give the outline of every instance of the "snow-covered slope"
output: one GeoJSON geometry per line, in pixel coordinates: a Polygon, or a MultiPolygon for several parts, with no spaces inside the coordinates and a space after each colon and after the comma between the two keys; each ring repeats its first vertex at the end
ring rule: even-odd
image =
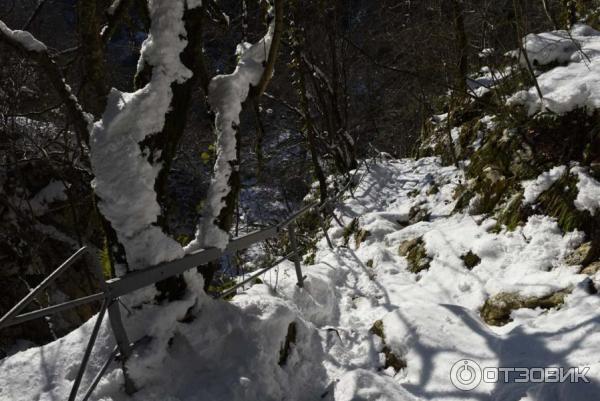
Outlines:
{"type": "MultiPolygon", "coordinates": [[[[510,232],[494,232],[495,220],[453,212],[455,187],[465,178],[455,167],[442,167],[435,157],[416,160],[387,160],[372,166],[356,190],[335,210],[345,227],[332,223],[329,233],[338,246],[332,251],[320,240],[313,266],[302,266],[307,277],[304,290],[297,287],[292,263],[287,263],[266,275],[263,284],[254,285],[228,303],[202,297],[196,306],[192,298],[163,306],[147,306],[126,320],[135,338],[145,334],[171,339],[169,347],[153,346],[153,341],[140,347],[129,365],[132,376],[143,388],[130,399],[122,391],[122,373],[115,365],[102,380],[92,400],[321,400],[545,400],[593,400],[600,391],[600,296],[591,293],[596,276],[589,278],[561,260],[583,240],[581,232],[561,233],[554,219],[532,215],[524,226],[510,232]],[[469,392],[453,387],[449,373],[455,363],[467,357],[483,367],[589,367],[588,383],[484,383],[469,392]],[[490,296],[508,292],[525,297],[542,297],[568,288],[564,303],[559,309],[515,309],[511,322],[503,326],[488,326],[478,312],[490,296]],[[414,268],[415,256],[406,249],[421,245],[419,270],[414,268]],[[163,326],[167,315],[180,317],[175,326],[163,326]],[[476,263],[466,263],[468,253],[477,255],[476,263]],[[182,319],[192,307],[195,319],[182,319]]],[[[0,362],[0,400],[66,400],[92,321],[59,341],[12,355],[0,362]]],[[[84,387],[113,346],[108,328],[104,326],[84,387]]]]}
{"type": "MultiPolygon", "coordinates": [[[[579,108],[586,108],[590,113],[600,106],[600,77],[599,73],[600,61],[600,32],[586,25],[576,23],[570,31],[563,30],[527,35],[523,41],[523,45],[528,54],[531,63],[535,66],[544,66],[552,63],[565,64],[538,75],[537,79],[543,98],[543,103],[535,88],[518,92],[509,100],[509,104],[522,104],[527,108],[530,115],[546,109],[558,114],[564,114],[579,108]]],[[[527,63],[521,55],[521,63],[527,63]]]]}

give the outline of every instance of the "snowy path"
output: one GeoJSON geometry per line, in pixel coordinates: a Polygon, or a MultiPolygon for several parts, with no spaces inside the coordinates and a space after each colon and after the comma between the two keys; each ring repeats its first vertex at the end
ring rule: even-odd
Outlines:
{"type": "MultiPolygon", "coordinates": [[[[141,390],[130,398],[122,392],[122,371],[114,365],[101,381],[91,400],[182,401],[312,401],[320,399],[339,401],[484,400],[511,401],[593,401],[600,392],[600,296],[591,293],[592,281],[561,260],[584,239],[577,232],[562,234],[552,219],[537,215],[513,232],[492,232],[495,222],[476,215],[453,214],[453,193],[463,174],[453,167],[441,167],[434,158],[416,160],[384,161],[373,167],[355,191],[355,197],[344,200],[336,212],[346,227],[358,217],[358,228],[370,232],[359,245],[352,234],[344,247],[344,229],[333,222],[328,234],[338,246],[330,251],[324,239],[319,241],[314,265],[302,267],[307,277],[304,289],[297,288],[292,262],[265,275],[263,284],[256,284],[230,302],[216,301],[190,292],[188,299],[164,305],[146,305],[124,321],[132,338],[149,335],[153,340],[137,350],[128,367],[141,390]],[[458,390],[450,381],[451,366],[465,357],[484,367],[589,367],[589,383],[570,384],[548,383],[482,383],[472,391],[458,390]],[[479,316],[479,309],[489,297],[506,291],[537,297],[570,287],[574,288],[559,310],[522,309],[512,312],[513,322],[501,327],[488,326],[479,316]],[[407,259],[399,254],[400,244],[421,237],[430,267],[416,274],[409,271],[407,259]],[[411,208],[417,206],[431,218],[408,225],[411,208]],[[471,250],[481,261],[469,270],[461,257],[471,250]],[[407,366],[397,371],[391,366],[385,369],[386,353],[407,366]],[[385,340],[370,331],[376,323],[385,340]],[[194,320],[183,319],[190,307],[194,312],[194,320]],[[285,339],[291,340],[286,352],[285,339]]],[[[93,319],[69,335],[43,347],[33,348],[0,360],[0,401],[47,401],[67,398],[93,319]]],[[[85,388],[114,345],[106,323],[83,384],[85,388]]]]}
{"type": "MultiPolygon", "coordinates": [[[[452,167],[440,167],[432,158],[418,161],[390,161],[376,167],[356,192],[356,198],[347,200],[339,210],[345,224],[359,216],[359,226],[371,234],[357,247],[352,237],[348,247],[331,252],[321,243],[317,266],[307,268],[313,284],[320,276],[322,288],[335,287],[335,296],[327,318],[310,319],[324,328],[324,347],[329,356],[326,365],[330,379],[337,381],[329,399],[342,400],[454,399],[467,400],[590,400],[593,394],[598,394],[600,335],[598,331],[600,301],[597,295],[588,295],[585,276],[577,275],[573,268],[561,265],[561,258],[582,239],[577,233],[562,235],[552,220],[541,216],[531,218],[526,226],[512,233],[495,234],[488,232],[495,222],[460,214],[450,215],[453,208],[452,193],[462,175],[452,167]],[[576,385],[521,383],[496,384],[484,383],[469,392],[456,389],[449,380],[451,365],[464,358],[471,359],[483,367],[591,367],[588,376],[593,382],[576,385]],[[514,322],[500,328],[488,326],[479,317],[478,310],[489,296],[504,291],[516,291],[523,295],[542,296],[571,285],[577,286],[562,309],[548,312],[524,309],[517,311],[514,322]],[[404,241],[422,236],[429,256],[431,260],[429,270],[416,274],[408,272],[406,259],[398,255],[398,247],[404,241]],[[382,320],[385,341],[395,355],[405,360],[408,366],[397,373],[390,367],[383,371],[384,358],[381,339],[369,332],[376,320],[382,320]],[[431,213],[430,221],[406,226],[410,209],[418,205],[431,213]],[[469,271],[459,257],[471,250],[481,258],[481,263],[469,271]]],[[[333,228],[330,235],[341,243],[342,228],[333,228]]]]}

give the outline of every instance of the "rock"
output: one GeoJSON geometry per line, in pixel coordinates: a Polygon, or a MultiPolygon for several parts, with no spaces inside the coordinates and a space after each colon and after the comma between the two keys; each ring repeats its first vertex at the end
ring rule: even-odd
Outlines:
{"type": "Polygon", "coordinates": [[[590,264],[581,270],[581,274],[585,274],[591,276],[595,274],[599,271],[600,271],[600,261],[597,261],[590,264]]]}
{"type": "Polygon", "coordinates": [[[565,257],[564,261],[568,265],[582,265],[584,261],[587,257],[591,250],[591,242],[584,243],[571,253],[565,257]]]}
{"type": "Polygon", "coordinates": [[[371,233],[367,230],[362,228],[358,230],[354,237],[355,239],[355,247],[357,250],[361,244],[370,234],[371,233]]]}
{"type": "Polygon", "coordinates": [[[505,181],[505,177],[498,171],[499,170],[490,166],[489,166],[485,168],[484,167],[483,171],[485,179],[487,179],[492,185],[502,181],[505,181]]]}
{"type": "Polygon", "coordinates": [[[381,320],[376,320],[372,326],[369,331],[370,333],[378,336],[383,340],[385,340],[384,330],[383,321],[381,320]]]}
{"type": "Polygon", "coordinates": [[[409,217],[408,221],[409,225],[415,224],[422,221],[429,221],[430,215],[430,214],[426,209],[422,209],[422,208],[418,206],[414,206],[410,209],[409,213],[409,217]]]}
{"type": "Polygon", "coordinates": [[[407,367],[406,361],[400,358],[392,352],[388,346],[383,346],[382,352],[385,356],[385,363],[383,368],[384,370],[390,367],[392,367],[396,373],[403,369],[407,367]]]}
{"type": "Polygon", "coordinates": [[[417,273],[429,269],[429,265],[432,259],[427,256],[427,251],[425,248],[425,244],[422,237],[406,241],[403,242],[398,249],[398,253],[406,258],[408,265],[408,270],[413,273],[417,273]]]}
{"type": "Polygon", "coordinates": [[[397,356],[385,342],[385,337],[383,321],[381,320],[376,320],[373,325],[369,331],[372,334],[377,336],[381,338],[383,347],[380,352],[384,354],[385,358],[384,366],[379,369],[385,370],[390,367],[392,367],[396,373],[408,366],[405,360],[397,356]]]}
{"type": "Polygon", "coordinates": [[[480,315],[487,324],[497,326],[502,326],[512,321],[511,312],[521,308],[527,308],[534,309],[539,307],[543,309],[549,309],[561,306],[564,302],[564,298],[572,291],[572,288],[568,288],[543,297],[526,297],[516,293],[510,293],[506,292],[497,294],[489,298],[484,304],[480,311],[480,315]]]}
{"type": "Polygon", "coordinates": [[[354,218],[348,225],[344,227],[343,233],[344,245],[347,246],[351,236],[359,230],[359,223],[358,218],[354,218]]]}
{"type": "Polygon", "coordinates": [[[403,241],[400,245],[398,251],[399,255],[402,256],[406,257],[411,249],[418,244],[418,242],[422,239],[418,238],[414,238],[414,239],[403,241]]]}
{"type": "Polygon", "coordinates": [[[470,251],[460,257],[463,261],[468,270],[471,270],[476,266],[481,263],[481,258],[477,255],[471,251],[470,251]]]}
{"type": "Polygon", "coordinates": [[[420,272],[429,268],[431,260],[427,255],[424,242],[423,242],[422,237],[406,241],[404,241],[399,247],[398,253],[407,259],[408,265],[408,270],[414,273],[420,272]]]}
{"type": "Polygon", "coordinates": [[[426,195],[433,195],[439,193],[439,187],[438,185],[434,183],[429,188],[426,193],[428,194],[426,195]]]}

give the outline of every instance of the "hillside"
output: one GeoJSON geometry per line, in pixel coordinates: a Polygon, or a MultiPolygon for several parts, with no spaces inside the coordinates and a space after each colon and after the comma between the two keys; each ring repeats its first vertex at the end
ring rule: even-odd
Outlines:
{"type": "MultiPolygon", "coordinates": [[[[356,153],[331,145],[348,171],[319,176],[295,209],[333,194],[348,181],[350,190],[325,212],[325,227],[320,227],[316,213],[303,215],[299,222],[304,287],[298,287],[294,262],[287,260],[223,300],[213,296],[246,278],[247,271],[284,255],[295,238],[286,230],[280,242],[250,249],[241,271],[220,260],[212,273],[227,271],[218,283],[195,264],[167,291],[153,285],[120,298],[117,305],[134,348],[130,358],[113,360],[117,347],[109,319],[104,319],[81,388],[93,384],[96,372],[105,370],[89,400],[101,401],[315,401],[585,401],[597,399],[600,392],[600,217],[600,32],[580,22],[569,28],[524,36],[521,48],[502,55],[490,48],[497,61],[468,76],[465,97],[450,91],[438,99],[437,110],[426,118],[415,147],[415,158],[398,158],[375,149],[357,162],[356,153]],[[136,391],[127,396],[125,377],[135,383],[136,391]]],[[[155,80],[167,97],[142,89],[132,93],[111,92],[114,111],[95,124],[93,150],[96,195],[104,196],[101,210],[117,229],[124,252],[116,274],[121,277],[204,250],[225,250],[232,239],[234,208],[227,191],[242,193],[242,218],[267,226],[287,213],[270,178],[241,177],[252,184],[241,191],[236,139],[241,109],[268,65],[264,48],[270,46],[276,29],[274,21],[263,38],[240,52],[234,73],[213,78],[226,89],[212,93],[219,139],[206,158],[215,158],[215,174],[202,208],[207,212],[193,237],[181,240],[157,223],[164,212],[155,185],[162,163],[147,159],[140,144],[150,131],[138,114],[158,120],[151,124],[161,126],[170,109],[171,86],[185,79],[174,75],[155,80]],[[154,115],[156,100],[160,100],[161,112],[154,115]],[[227,224],[218,221],[229,212],[227,224]]],[[[40,347],[21,341],[0,362],[0,401],[37,401],[68,400],[96,315],[71,332],[40,347]]],[[[52,201],[66,197],[66,187],[58,182],[40,193],[36,209],[45,210],[52,201]]],[[[157,65],[172,68],[168,44],[149,41],[151,57],[163,58],[157,65]]],[[[293,141],[280,160],[311,157],[293,141]]],[[[166,11],[167,27],[182,29],[184,5],[177,16],[166,11]]],[[[187,43],[177,30],[166,30],[170,39],[183,49],[187,43]]],[[[269,174],[284,176],[286,171],[276,172],[280,159],[272,156],[269,174]]],[[[265,140],[268,149],[281,144],[275,137],[265,140]]],[[[349,136],[340,140],[347,146],[357,146],[349,136]]],[[[252,232],[250,222],[239,232],[252,232]]]]}
{"type": "MultiPolygon", "coordinates": [[[[464,172],[453,167],[442,167],[434,157],[417,160],[382,160],[373,165],[353,194],[335,210],[347,227],[330,227],[329,234],[339,247],[330,251],[324,239],[319,240],[314,265],[304,267],[308,277],[304,290],[296,287],[292,264],[288,262],[227,304],[204,297],[197,306],[199,316],[191,322],[170,322],[168,316],[182,316],[191,304],[181,301],[164,308],[146,306],[127,325],[156,338],[130,361],[130,372],[142,387],[133,400],[183,400],[202,399],[225,400],[327,399],[338,400],[467,400],[471,399],[558,400],[589,399],[598,391],[600,335],[596,332],[600,305],[593,278],[579,272],[581,266],[570,266],[565,259],[585,240],[582,232],[562,232],[555,218],[533,214],[524,225],[512,230],[495,230],[497,220],[481,215],[453,212],[456,205],[455,193],[464,180],[464,172]],[[451,366],[465,357],[486,366],[589,366],[589,384],[484,383],[470,393],[456,389],[448,379],[451,366]],[[161,341],[169,341],[169,347],[161,351],[161,341]],[[290,323],[296,328],[290,341],[290,323]],[[281,349],[287,349],[283,362],[281,349]]],[[[31,349],[2,360],[1,395],[3,399],[20,399],[23,394],[41,394],[41,399],[65,399],[92,321],[64,338],[41,348],[31,349]]],[[[114,368],[102,380],[92,399],[105,400],[129,399],[120,393],[121,370],[114,368]]],[[[109,330],[105,327],[91,365],[94,372],[114,346],[109,330]]]]}

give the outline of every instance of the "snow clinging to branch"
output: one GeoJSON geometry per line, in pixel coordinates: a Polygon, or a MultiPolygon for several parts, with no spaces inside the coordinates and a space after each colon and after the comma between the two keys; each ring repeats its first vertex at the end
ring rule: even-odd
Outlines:
{"type": "Polygon", "coordinates": [[[6,24],[0,20],[0,32],[4,35],[19,43],[26,49],[30,51],[37,52],[43,52],[47,50],[47,47],[41,42],[34,37],[29,32],[20,30],[12,30],[8,28],[6,24]]]}
{"type": "Polygon", "coordinates": [[[255,86],[259,83],[264,70],[264,64],[268,55],[274,32],[274,23],[272,23],[266,34],[260,41],[253,45],[246,43],[238,45],[237,52],[239,59],[236,69],[232,74],[215,76],[210,82],[208,100],[212,110],[216,113],[215,123],[217,138],[217,156],[202,218],[197,230],[195,239],[187,246],[186,251],[191,251],[199,248],[216,247],[222,249],[226,247],[229,238],[228,233],[224,231],[218,226],[216,221],[225,205],[225,199],[231,190],[229,180],[232,173],[232,164],[237,159],[236,150],[236,131],[243,102],[247,99],[251,86],[255,86]]]}

